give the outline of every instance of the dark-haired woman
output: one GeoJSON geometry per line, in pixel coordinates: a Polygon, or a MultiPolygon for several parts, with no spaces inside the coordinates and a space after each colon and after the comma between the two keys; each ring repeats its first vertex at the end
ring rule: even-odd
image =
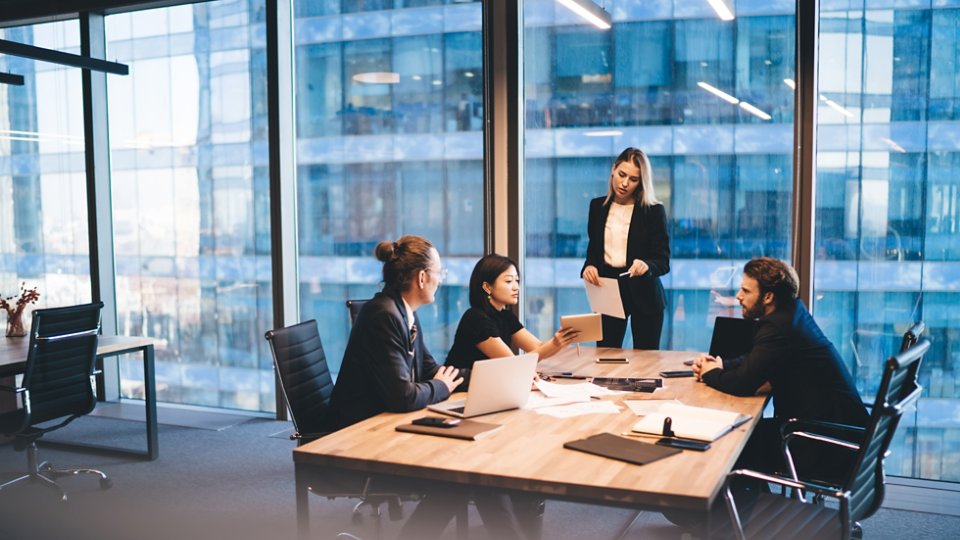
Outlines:
{"type": "Polygon", "coordinates": [[[490,254],[480,259],[473,269],[469,285],[469,295],[470,307],[461,318],[452,347],[444,364],[463,369],[471,368],[475,360],[512,356],[511,346],[529,352],[538,352],[540,360],[556,353],[578,336],[579,332],[569,328],[560,328],[548,342],[542,342],[524,327],[509,307],[519,302],[520,279],[515,262],[508,258],[497,254],[490,254]]]}
{"type": "Polygon", "coordinates": [[[437,365],[425,345],[416,311],[421,306],[433,303],[443,272],[438,252],[428,240],[408,234],[395,242],[383,241],[376,247],[375,256],[383,262],[383,289],[364,305],[353,326],[331,401],[332,414],[339,429],[384,412],[409,412],[445,400],[463,380],[457,368],[437,365]]]}
{"type": "MultiPolygon", "coordinates": [[[[627,148],[617,158],[611,170],[607,195],[592,200],[589,207],[587,256],[580,275],[588,282],[599,286],[601,277],[618,279],[621,298],[625,315],[630,319],[634,349],[659,349],[666,299],[660,276],[669,273],[670,252],[664,207],[655,196],[650,161],[641,149],[627,148]]],[[[597,346],[621,348],[628,320],[602,315],[603,337],[597,346]]]]}

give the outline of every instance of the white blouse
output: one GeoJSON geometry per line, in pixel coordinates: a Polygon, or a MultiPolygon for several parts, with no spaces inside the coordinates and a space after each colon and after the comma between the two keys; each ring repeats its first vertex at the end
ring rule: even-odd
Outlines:
{"type": "Polygon", "coordinates": [[[604,262],[614,268],[622,268],[627,266],[627,247],[628,233],[635,204],[625,205],[612,202],[605,225],[604,238],[604,262]]]}

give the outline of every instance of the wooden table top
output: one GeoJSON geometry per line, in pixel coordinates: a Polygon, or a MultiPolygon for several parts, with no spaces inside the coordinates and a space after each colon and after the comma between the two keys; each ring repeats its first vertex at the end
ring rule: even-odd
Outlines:
{"type": "MultiPolygon", "coordinates": [[[[100,336],[98,340],[97,355],[107,355],[139,348],[155,344],[156,340],[150,337],[136,336],[100,336]]],[[[10,369],[16,368],[15,364],[25,364],[30,340],[29,336],[13,338],[0,338],[0,366],[10,369]]]]}
{"type": "MultiPolygon", "coordinates": [[[[293,450],[295,463],[308,464],[534,492],[557,497],[658,508],[667,507],[706,510],[719,492],[726,474],[730,471],[764,407],[766,397],[742,398],[724,394],[690,378],[663,379],[663,387],[652,393],[635,393],[606,397],[623,407],[619,414],[592,414],[563,419],[539,414],[531,410],[516,410],[477,417],[479,421],[503,424],[503,428],[488,438],[474,441],[396,432],[394,427],[426,414],[424,410],[401,414],[383,413],[293,450]],[[712,448],[704,452],[687,451],[641,466],[563,448],[563,443],[603,432],[618,434],[629,429],[639,419],[621,402],[625,399],[675,399],[685,404],[735,411],[753,416],[752,420],[712,443],[712,448]]],[[[582,347],[579,357],[574,346],[540,363],[538,371],[572,371],[580,375],[654,377],[663,369],[686,369],[682,362],[698,355],[693,352],[625,350],[582,347]],[[596,357],[629,357],[628,365],[595,364],[596,357]]]]}

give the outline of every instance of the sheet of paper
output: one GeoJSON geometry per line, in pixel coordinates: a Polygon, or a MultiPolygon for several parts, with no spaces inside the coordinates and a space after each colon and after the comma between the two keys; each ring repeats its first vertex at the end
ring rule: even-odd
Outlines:
{"type": "Polygon", "coordinates": [[[566,418],[589,414],[616,414],[620,412],[620,407],[611,401],[601,400],[592,400],[594,401],[540,408],[536,409],[537,413],[552,416],[558,418],[566,418]]]}
{"type": "Polygon", "coordinates": [[[571,384],[565,384],[553,383],[539,379],[535,382],[535,386],[546,396],[550,398],[563,398],[572,401],[587,401],[593,397],[607,396],[620,394],[624,392],[614,391],[588,382],[571,384]]]}
{"type": "Polygon", "coordinates": [[[588,396],[556,397],[548,397],[540,391],[532,391],[523,409],[535,409],[563,405],[576,402],[586,402],[592,399],[588,396]]]}
{"type": "Polygon", "coordinates": [[[622,319],[626,319],[624,311],[619,289],[618,280],[613,278],[599,278],[600,283],[599,287],[584,280],[584,283],[591,309],[591,311],[622,319]]]}
{"type": "Polygon", "coordinates": [[[633,412],[638,416],[643,416],[655,413],[660,412],[661,408],[668,404],[677,404],[682,405],[681,401],[674,399],[653,399],[649,400],[624,400],[624,404],[633,412]]]}

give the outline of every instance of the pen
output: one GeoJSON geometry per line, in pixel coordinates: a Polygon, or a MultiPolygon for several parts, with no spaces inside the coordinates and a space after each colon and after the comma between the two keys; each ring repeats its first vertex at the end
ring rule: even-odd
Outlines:
{"type": "Polygon", "coordinates": [[[627,272],[620,273],[618,277],[626,277],[630,275],[630,273],[629,271],[625,271],[627,272]]]}

